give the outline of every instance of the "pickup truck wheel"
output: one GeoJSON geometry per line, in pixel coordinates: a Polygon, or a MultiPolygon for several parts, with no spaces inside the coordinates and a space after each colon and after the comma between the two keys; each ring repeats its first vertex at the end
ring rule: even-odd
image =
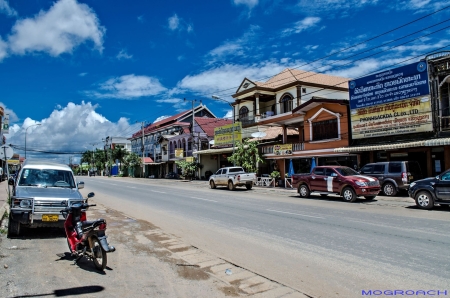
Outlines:
{"type": "Polygon", "coordinates": [[[419,208],[428,210],[433,208],[434,206],[434,202],[433,198],[429,192],[425,191],[420,191],[416,196],[415,198],[416,204],[419,208]]]}
{"type": "Polygon", "coordinates": [[[308,198],[310,194],[310,191],[307,185],[303,184],[299,186],[299,190],[298,190],[300,197],[304,198],[308,198]]]}
{"type": "Polygon", "coordinates": [[[252,188],[252,184],[247,184],[245,185],[247,190],[251,190],[252,188]]]}
{"type": "Polygon", "coordinates": [[[216,186],[213,180],[211,180],[210,183],[210,188],[212,189],[216,189],[216,186]]]}
{"type": "Polygon", "coordinates": [[[228,184],[228,188],[230,191],[234,191],[236,188],[231,180],[230,182],[229,180],[228,184]]]}
{"type": "Polygon", "coordinates": [[[14,220],[10,218],[9,217],[8,228],[8,237],[19,236],[20,232],[20,222],[14,220]]]}
{"type": "Polygon", "coordinates": [[[345,187],[342,193],[342,198],[343,196],[344,201],[349,202],[355,202],[357,198],[355,191],[350,187],[345,187]]]}
{"type": "Polygon", "coordinates": [[[390,182],[387,182],[383,187],[383,193],[387,196],[394,196],[398,193],[397,192],[396,188],[394,184],[390,182]]]}
{"type": "Polygon", "coordinates": [[[365,196],[364,195],[365,199],[370,200],[376,199],[374,198],[377,196],[365,196]]]}

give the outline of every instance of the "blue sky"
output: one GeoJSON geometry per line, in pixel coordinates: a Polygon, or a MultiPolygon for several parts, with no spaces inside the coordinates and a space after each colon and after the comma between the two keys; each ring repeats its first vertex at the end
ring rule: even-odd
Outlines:
{"type": "Polygon", "coordinates": [[[200,100],[219,117],[229,116],[229,105],[210,99],[213,94],[228,100],[244,78],[263,81],[287,67],[292,67],[354,78],[401,63],[407,59],[437,50],[450,50],[450,22],[445,22],[432,28],[428,27],[450,19],[450,8],[368,42],[364,41],[449,5],[447,1],[410,0],[402,1],[277,0],[172,1],[62,0],[57,1],[37,0],[0,0],[0,103],[10,115],[11,129],[6,142],[23,146],[26,127],[37,122],[43,125],[30,128],[27,135],[27,147],[32,149],[72,151],[101,148],[101,139],[107,136],[130,136],[139,127],[134,123],[144,121],[153,122],[160,116],[172,115],[191,106],[191,101],[184,102],[183,98],[200,100]],[[313,61],[355,44],[360,45],[313,63],[313,61]],[[420,32],[405,39],[394,41],[416,31],[420,32]],[[380,51],[384,51],[365,59],[360,59],[380,51]],[[405,45],[388,49],[401,43],[405,45]],[[353,57],[362,51],[368,52],[353,57]],[[377,50],[367,51],[378,46],[377,50]]]}

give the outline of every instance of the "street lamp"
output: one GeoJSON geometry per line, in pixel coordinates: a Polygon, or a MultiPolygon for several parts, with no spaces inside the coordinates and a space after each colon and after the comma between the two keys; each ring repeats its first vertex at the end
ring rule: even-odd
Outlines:
{"type": "MultiPolygon", "coordinates": [[[[229,102],[223,99],[218,96],[214,95],[212,95],[212,99],[219,100],[225,102],[230,105],[230,106],[232,109],[232,113],[233,117],[232,122],[232,136],[233,140],[232,143],[233,149],[232,153],[234,156],[235,150],[235,126],[234,128],[235,120],[235,109],[233,105],[229,102]]],[[[233,158],[233,166],[236,166],[235,161],[233,158]]]]}
{"type": "Polygon", "coordinates": [[[27,149],[26,142],[27,134],[27,130],[31,127],[35,126],[39,126],[42,124],[39,123],[31,125],[26,128],[25,139],[25,160],[27,156],[27,149]]]}

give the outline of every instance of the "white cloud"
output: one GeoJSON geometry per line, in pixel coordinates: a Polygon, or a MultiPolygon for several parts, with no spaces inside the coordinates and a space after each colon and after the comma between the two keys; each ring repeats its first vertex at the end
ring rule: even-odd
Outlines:
{"type": "Polygon", "coordinates": [[[99,87],[99,91],[88,91],[87,94],[94,97],[101,98],[135,99],[141,97],[157,95],[168,89],[161,85],[161,84],[157,78],[146,76],[137,76],[132,74],[110,79],[103,83],[99,87]]]}
{"type": "Polygon", "coordinates": [[[143,23],[145,22],[145,19],[143,15],[137,17],[138,22],[143,23]]]}
{"type": "Polygon", "coordinates": [[[161,116],[156,119],[153,123],[154,123],[164,120],[164,119],[172,117],[173,116],[169,116],[165,115],[167,116],[161,116]]]}
{"type": "Polygon", "coordinates": [[[174,14],[174,15],[168,18],[168,28],[172,31],[186,31],[189,33],[193,32],[193,24],[189,23],[188,23],[181,18],[176,14],[174,14]]]}
{"type": "Polygon", "coordinates": [[[8,45],[0,36],[0,61],[2,61],[7,55],[8,57],[8,45]]]}
{"type": "Polygon", "coordinates": [[[293,34],[297,34],[301,32],[316,26],[321,20],[321,18],[317,17],[307,17],[302,20],[295,22],[292,28],[287,28],[283,30],[282,31],[282,36],[288,36],[293,34]]]}
{"type": "Polygon", "coordinates": [[[233,0],[234,4],[237,5],[242,5],[246,6],[250,9],[251,9],[257,5],[258,5],[259,0],[233,0]]]}
{"type": "Polygon", "coordinates": [[[297,8],[301,10],[304,13],[325,13],[323,12],[336,13],[338,10],[341,17],[342,15],[342,11],[353,10],[358,9],[365,6],[374,5],[378,4],[378,0],[317,0],[313,1],[307,0],[299,0],[297,6],[297,8]]]}
{"type": "Polygon", "coordinates": [[[12,28],[12,32],[8,39],[11,52],[17,54],[24,54],[34,52],[46,52],[53,56],[57,56],[66,53],[70,53],[78,46],[87,41],[92,41],[96,49],[101,52],[103,48],[104,27],[100,26],[99,21],[95,13],[85,4],[80,4],[73,0],[61,0],[53,5],[48,11],[42,11],[33,18],[29,18],[18,20],[12,28]]]}
{"type": "Polygon", "coordinates": [[[293,61],[291,65],[282,64],[277,62],[270,61],[249,65],[225,64],[218,67],[211,68],[198,74],[185,76],[178,84],[176,88],[170,91],[174,94],[180,94],[188,91],[196,93],[204,96],[210,98],[214,93],[226,99],[231,100],[231,96],[236,90],[245,77],[255,81],[262,80],[266,80],[270,77],[280,72],[287,67],[300,64],[298,61],[293,61]]]}
{"type": "Polygon", "coordinates": [[[82,72],[84,73],[80,73],[79,76],[82,77],[86,76],[88,73],[86,72],[82,72]]]}
{"type": "Polygon", "coordinates": [[[3,102],[0,102],[0,106],[4,108],[4,115],[9,114],[9,119],[10,123],[16,122],[19,119],[15,112],[7,107],[3,102]]]}
{"type": "Polygon", "coordinates": [[[169,17],[168,22],[169,29],[173,31],[177,29],[179,29],[178,28],[180,24],[180,20],[177,15],[177,14],[172,15],[174,16],[169,17]]]}
{"type": "MultiPolygon", "coordinates": [[[[69,103],[60,110],[54,110],[47,118],[40,120],[35,120],[27,118],[21,123],[14,124],[8,137],[7,142],[22,148],[24,145],[25,130],[30,124],[41,123],[41,125],[29,128],[27,132],[27,157],[29,158],[34,156],[40,158],[57,159],[61,162],[68,163],[68,155],[60,155],[56,157],[55,155],[33,153],[33,149],[47,151],[80,152],[93,149],[91,143],[98,143],[97,148],[102,148],[102,144],[101,139],[109,135],[118,136],[124,136],[123,132],[134,133],[137,129],[133,129],[126,118],[121,118],[115,123],[110,121],[96,111],[100,106],[82,102],[81,104],[69,103]]],[[[22,155],[25,152],[17,152],[22,155]]]]}
{"type": "Polygon", "coordinates": [[[10,7],[8,2],[5,0],[0,0],[0,13],[4,13],[9,16],[17,16],[17,11],[10,7]]]}
{"type": "Polygon", "coordinates": [[[116,58],[119,60],[126,59],[130,59],[134,56],[133,55],[129,55],[126,50],[122,49],[116,56],[116,58]]]}
{"type": "Polygon", "coordinates": [[[252,25],[242,36],[233,40],[227,40],[221,45],[215,48],[209,52],[206,56],[210,64],[223,59],[228,56],[240,56],[245,57],[247,52],[253,51],[252,45],[255,44],[255,40],[259,37],[260,33],[260,26],[252,25]]]}

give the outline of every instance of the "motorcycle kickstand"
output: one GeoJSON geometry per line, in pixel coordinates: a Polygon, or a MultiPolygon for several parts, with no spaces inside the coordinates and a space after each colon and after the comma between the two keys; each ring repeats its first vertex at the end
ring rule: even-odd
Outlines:
{"type": "Polygon", "coordinates": [[[86,251],[86,247],[84,247],[83,252],[78,255],[78,256],[74,261],[74,265],[76,265],[81,258],[85,255],[86,251]]]}

